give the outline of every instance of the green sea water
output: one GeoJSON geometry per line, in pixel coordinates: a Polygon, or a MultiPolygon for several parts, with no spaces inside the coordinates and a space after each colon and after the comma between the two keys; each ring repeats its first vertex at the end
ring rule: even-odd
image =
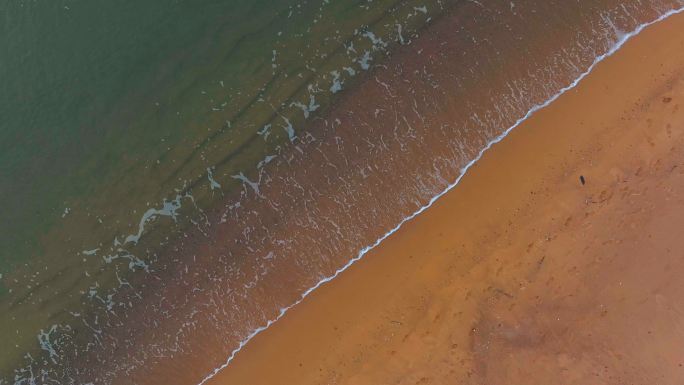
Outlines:
{"type": "Polygon", "coordinates": [[[310,33],[308,24],[296,25],[317,8],[288,1],[158,1],[150,2],[128,1],[22,1],[3,4],[0,75],[3,80],[0,103],[2,118],[0,133],[0,199],[4,202],[0,232],[3,246],[1,263],[4,269],[28,256],[41,253],[37,232],[44,232],[70,210],[69,204],[93,191],[95,186],[105,184],[146,160],[169,157],[168,148],[182,141],[201,141],[219,130],[224,119],[233,118],[273,80],[271,68],[271,49],[285,30],[288,35],[310,33]],[[220,107],[220,113],[210,114],[211,107],[220,107]],[[295,14],[291,23],[284,15],[295,14]]]}

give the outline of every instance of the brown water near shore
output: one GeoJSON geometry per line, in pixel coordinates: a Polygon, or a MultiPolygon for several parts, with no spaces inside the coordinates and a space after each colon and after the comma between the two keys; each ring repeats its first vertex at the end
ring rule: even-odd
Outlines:
{"type": "Polygon", "coordinates": [[[684,323],[684,282],[679,278],[684,270],[684,243],[679,230],[684,227],[684,109],[684,16],[679,15],[648,29],[603,63],[577,88],[531,118],[485,155],[455,189],[331,283],[322,287],[272,327],[255,338],[211,384],[456,384],[681,384],[684,380],[684,323]]]}

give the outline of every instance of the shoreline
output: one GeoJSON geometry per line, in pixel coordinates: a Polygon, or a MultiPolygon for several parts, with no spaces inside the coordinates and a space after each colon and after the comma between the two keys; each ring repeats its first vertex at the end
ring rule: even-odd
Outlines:
{"type": "MultiPolygon", "coordinates": [[[[632,35],[626,35],[621,43],[617,44],[615,49],[611,50],[610,52],[598,58],[597,60],[588,71],[577,79],[572,85],[565,89],[545,103],[530,110],[527,115],[510,128],[501,136],[491,142],[481,151],[479,156],[467,166],[464,169],[460,176],[455,183],[451,185],[442,193],[438,195],[430,201],[430,203],[402,221],[399,225],[375,242],[374,245],[366,248],[355,258],[342,268],[337,271],[332,277],[322,280],[312,288],[305,292],[301,299],[283,310],[275,320],[270,322],[266,327],[259,329],[248,338],[245,343],[242,343],[238,349],[236,349],[226,363],[222,368],[226,367],[229,362],[230,364],[235,356],[236,362],[240,361],[240,355],[236,355],[237,352],[248,351],[252,345],[247,345],[246,343],[251,341],[254,337],[256,339],[262,335],[261,331],[274,330],[278,328],[278,326],[271,328],[271,325],[280,325],[280,323],[274,324],[275,321],[282,319],[283,322],[288,318],[283,316],[290,309],[299,304],[302,305],[296,308],[303,308],[307,305],[301,303],[303,299],[309,297],[309,294],[319,293],[319,291],[313,291],[319,287],[323,292],[325,287],[331,287],[327,290],[331,292],[336,285],[322,285],[328,282],[339,275],[343,271],[345,271],[353,265],[369,252],[375,254],[382,253],[381,249],[385,248],[389,248],[392,246],[384,246],[386,241],[387,242],[397,239],[394,237],[387,239],[389,235],[396,234],[397,238],[403,236],[402,234],[411,231],[417,226],[419,226],[418,222],[423,222],[419,216],[416,215],[424,212],[427,208],[432,206],[438,198],[444,195],[456,185],[457,185],[467,170],[474,164],[476,169],[479,163],[475,164],[484,155],[483,159],[494,156],[488,152],[485,154],[483,153],[494,144],[498,143],[511,132],[511,130],[519,125],[528,125],[528,119],[534,119],[537,117],[536,112],[541,113],[543,108],[548,106],[552,107],[556,105],[551,103],[553,102],[560,103],[559,97],[568,91],[573,90],[582,79],[593,70],[597,63],[602,62],[606,57],[610,57],[617,49],[621,47],[624,42],[632,37],[632,35]],[[377,249],[374,248],[379,245],[382,246],[377,249]],[[404,228],[403,224],[406,224],[406,229],[404,228]],[[383,241],[382,245],[379,244],[383,241]]],[[[231,368],[229,366],[227,369],[220,372],[216,376],[210,375],[201,382],[204,383],[215,383],[219,381],[218,383],[232,383],[229,381],[220,379],[223,377],[230,377],[231,368]]],[[[646,24],[636,31],[634,35],[639,34],[639,32],[647,26],[654,23],[649,24],[646,24]]],[[[314,298],[319,298],[325,294],[319,294],[318,296],[314,295],[310,297],[314,298]]],[[[262,340],[268,338],[266,333],[262,336],[262,340]]],[[[580,83],[579,88],[588,87],[580,83]]],[[[252,350],[258,350],[259,346],[255,346],[252,350]]],[[[440,202],[435,203],[435,207],[440,205],[440,202]]],[[[241,361],[249,360],[249,356],[241,361]]],[[[301,309],[300,313],[306,311],[301,309]]],[[[677,19],[681,19],[681,16],[678,16],[677,19]]],[[[347,281],[353,278],[346,278],[347,281]]],[[[356,272],[360,271],[357,267],[356,272]]],[[[682,12],[681,8],[678,12],[682,12]]],[[[669,21],[665,21],[662,23],[666,23],[669,21]]],[[[496,150],[500,152],[504,150],[496,150]]],[[[591,183],[591,179],[589,179],[589,183],[591,183]]],[[[309,305],[309,307],[313,307],[313,305],[309,305]]],[[[285,328],[288,326],[284,326],[281,328],[285,328]]],[[[432,210],[437,210],[436,207],[432,210]]],[[[654,29],[659,27],[657,25],[654,29]]],[[[638,37],[635,41],[640,39],[638,37]]],[[[342,281],[345,278],[341,278],[342,281]]],[[[336,280],[337,283],[340,280],[336,280]]],[[[294,314],[298,312],[293,312],[294,314]]]]}

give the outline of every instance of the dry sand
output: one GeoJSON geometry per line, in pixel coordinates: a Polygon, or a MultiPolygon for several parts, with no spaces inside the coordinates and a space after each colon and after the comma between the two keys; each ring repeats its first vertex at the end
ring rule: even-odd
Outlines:
{"type": "Polygon", "coordinates": [[[370,384],[684,384],[684,132],[684,15],[679,15],[646,30],[603,63],[575,89],[527,121],[485,155],[456,188],[330,284],[325,285],[242,350],[228,368],[215,377],[210,384],[370,384]]]}

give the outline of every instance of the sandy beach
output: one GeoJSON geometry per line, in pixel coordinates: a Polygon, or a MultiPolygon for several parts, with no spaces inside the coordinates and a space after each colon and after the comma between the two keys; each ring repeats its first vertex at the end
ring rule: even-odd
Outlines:
{"type": "Polygon", "coordinates": [[[602,63],[578,86],[522,124],[471,168],[458,186],[332,282],[319,289],[270,328],[256,337],[209,384],[526,384],[680,384],[684,382],[684,279],[684,238],[679,234],[684,226],[684,70],[684,15],[678,15],[647,29],[602,63]]]}

